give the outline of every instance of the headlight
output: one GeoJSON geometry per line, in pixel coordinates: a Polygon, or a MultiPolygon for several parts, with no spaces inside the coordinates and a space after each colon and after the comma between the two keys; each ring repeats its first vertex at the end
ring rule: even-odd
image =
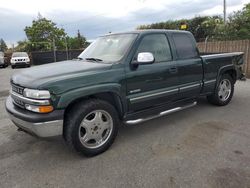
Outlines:
{"type": "Polygon", "coordinates": [[[39,90],[29,89],[25,88],[23,93],[24,97],[36,99],[50,99],[50,92],[46,90],[39,90]]]}

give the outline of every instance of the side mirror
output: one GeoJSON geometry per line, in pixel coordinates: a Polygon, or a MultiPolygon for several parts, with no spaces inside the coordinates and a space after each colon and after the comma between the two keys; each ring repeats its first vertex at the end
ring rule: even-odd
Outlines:
{"type": "Polygon", "coordinates": [[[140,52],[142,53],[138,53],[137,60],[132,63],[134,64],[141,65],[146,64],[150,64],[154,63],[155,59],[152,53],[148,52],[140,52]]]}

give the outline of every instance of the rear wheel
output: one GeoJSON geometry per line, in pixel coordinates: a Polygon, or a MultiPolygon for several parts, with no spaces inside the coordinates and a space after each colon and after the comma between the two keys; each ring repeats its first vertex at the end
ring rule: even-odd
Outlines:
{"type": "Polygon", "coordinates": [[[107,150],[112,144],[117,134],[118,130],[119,121],[117,113],[114,107],[110,104],[104,101],[95,99],[90,99],[92,100],[84,101],[74,106],[66,116],[65,122],[64,133],[64,138],[69,146],[78,152],[83,154],[86,156],[93,156],[101,153],[107,150]]]}
{"type": "Polygon", "coordinates": [[[16,67],[13,65],[10,67],[13,69],[16,67]]]}
{"type": "Polygon", "coordinates": [[[231,76],[227,74],[223,74],[225,75],[222,75],[213,95],[208,96],[207,98],[209,102],[216,105],[221,106],[227,105],[231,100],[233,96],[234,90],[234,84],[233,80],[231,76]]]}

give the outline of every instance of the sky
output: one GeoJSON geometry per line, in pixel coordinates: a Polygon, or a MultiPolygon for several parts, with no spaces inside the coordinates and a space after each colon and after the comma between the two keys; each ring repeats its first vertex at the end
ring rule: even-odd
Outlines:
{"type": "MultiPolygon", "coordinates": [[[[0,0],[0,38],[3,38],[9,46],[17,43],[17,41],[23,40],[26,38],[24,30],[25,26],[29,26],[32,24],[32,20],[36,19],[39,12],[42,16],[54,21],[58,27],[63,27],[69,36],[75,36],[78,29],[88,40],[92,40],[101,35],[111,32],[117,32],[133,30],[139,25],[144,24],[148,24],[156,22],[186,18],[191,18],[196,16],[211,15],[223,15],[223,0],[21,0],[0,0]]],[[[243,8],[244,4],[250,3],[250,0],[227,0],[227,13],[229,14],[243,8]]]]}

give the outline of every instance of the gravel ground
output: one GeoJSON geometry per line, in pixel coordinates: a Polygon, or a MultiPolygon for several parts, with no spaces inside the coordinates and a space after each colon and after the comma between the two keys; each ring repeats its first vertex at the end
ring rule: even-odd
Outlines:
{"type": "Polygon", "coordinates": [[[224,107],[216,107],[209,104],[203,98],[198,101],[198,105],[192,108],[137,125],[121,127],[116,141],[108,151],[98,156],[91,158],[82,157],[70,151],[65,145],[62,139],[58,138],[42,140],[17,131],[13,123],[9,120],[4,108],[4,104],[9,88],[9,76],[16,70],[6,69],[0,69],[0,184],[0,188],[19,187],[96,187],[151,187],[186,187],[199,188],[203,187],[244,188],[250,188],[250,80],[244,82],[240,81],[236,83],[235,94],[231,103],[224,107]]]}

